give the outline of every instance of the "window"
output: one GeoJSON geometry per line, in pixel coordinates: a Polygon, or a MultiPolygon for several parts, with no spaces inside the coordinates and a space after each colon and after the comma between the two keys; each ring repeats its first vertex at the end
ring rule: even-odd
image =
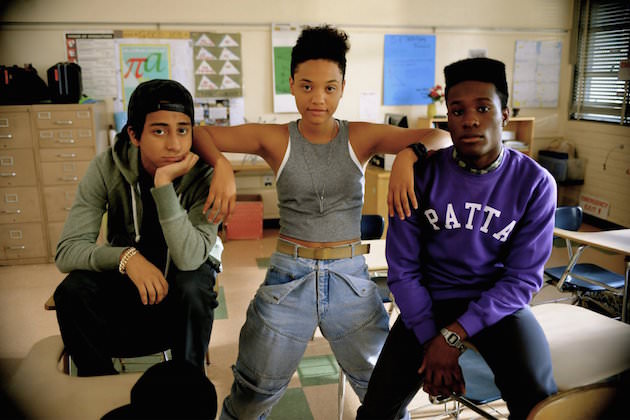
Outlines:
{"type": "Polygon", "coordinates": [[[630,0],[576,0],[577,16],[577,48],[574,74],[572,103],[570,118],[575,119],[608,122],[630,125],[630,110],[628,89],[629,81],[619,80],[618,76],[620,60],[629,60],[630,42],[630,0]]]}

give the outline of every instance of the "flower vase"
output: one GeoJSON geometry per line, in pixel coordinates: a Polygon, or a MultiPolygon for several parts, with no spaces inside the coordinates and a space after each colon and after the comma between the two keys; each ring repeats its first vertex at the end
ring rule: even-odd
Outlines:
{"type": "Polygon", "coordinates": [[[434,102],[432,102],[427,105],[427,116],[430,120],[431,119],[436,115],[436,106],[434,102]]]}

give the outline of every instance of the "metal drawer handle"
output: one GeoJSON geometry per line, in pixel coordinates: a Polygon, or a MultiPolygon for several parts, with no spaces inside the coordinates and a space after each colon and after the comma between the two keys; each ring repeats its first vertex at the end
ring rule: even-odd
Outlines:
{"type": "Polygon", "coordinates": [[[60,125],[72,125],[73,123],[73,121],[71,120],[57,120],[56,119],[55,124],[60,125]]]}
{"type": "Polygon", "coordinates": [[[59,180],[64,181],[78,181],[78,177],[76,176],[67,176],[59,178],[59,180]]]}
{"type": "Polygon", "coordinates": [[[64,207],[63,210],[68,211],[72,210],[71,209],[71,207],[64,207]]]}
{"type": "Polygon", "coordinates": [[[77,154],[75,153],[61,153],[56,155],[58,156],[56,157],[63,158],[73,158],[77,157],[77,154]]]}
{"type": "Polygon", "coordinates": [[[14,136],[10,133],[8,134],[4,134],[0,135],[0,138],[7,139],[12,139],[13,137],[14,136]]]}
{"type": "Polygon", "coordinates": [[[9,173],[0,173],[0,177],[16,177],[17,175],[17,173],[13,172],[9,173]]]}
{"type": "Polygon", "coordinates": [[[2,210],[2,213],[5,214],[21,214],[21,209],[17,209],[14,211],[6,210],[2,210]]]}
{"type": "Polygon", "coordinates": [[[75,142],[75,140],[73,139],[61,139],[57,140],[57,143],[66,144],[74,144],[75,142]]]}
{"type": "Polygon", "coordinates": [[[14,251],[18,250],[22,250],[26,249],[26,246],[24,245],[21,245],[17,246],[9,246],[4,248],[7,250],[14,251]]]}

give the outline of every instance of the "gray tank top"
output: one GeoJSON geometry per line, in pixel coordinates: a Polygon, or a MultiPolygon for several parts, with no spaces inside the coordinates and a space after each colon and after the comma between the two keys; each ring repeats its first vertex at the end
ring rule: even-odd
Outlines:
{"type": "Polygon", "coordinates": [[[289,144],[276,181],[280,219],[280,234],[301,240],[317,242],[333,242],[360,238],[360,222],[364,188],[364,172],[349,146],[348,121],[336,120],[339,126],[338,135],[327,144],[312,144],[301,135],[297,127],[297,121],[289,122],[289,144]]]}

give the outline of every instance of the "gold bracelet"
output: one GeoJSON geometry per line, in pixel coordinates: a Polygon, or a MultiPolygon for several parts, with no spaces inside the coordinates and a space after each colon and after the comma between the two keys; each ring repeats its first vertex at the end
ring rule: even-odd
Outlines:
{"type": "Polygon", "coordinates": [[[137,254],[138,250],[134,247],[129,247],[124,251],[120,260],[118,269],[119,269],[120,274],[126,274],[126,267],[128,262],[130,258],[137,254]]]}

